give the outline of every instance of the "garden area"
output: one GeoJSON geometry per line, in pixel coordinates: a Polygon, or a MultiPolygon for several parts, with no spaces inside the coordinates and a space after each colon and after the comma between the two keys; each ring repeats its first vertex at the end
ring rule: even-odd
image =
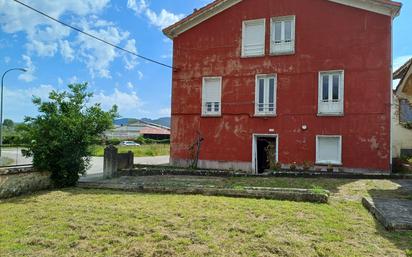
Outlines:
{"type": "MultiPolygon", "coordinates": [[[[0,256],[263,256],[412,256],[412,232],[387,232],[360,203],[361,196],[384,197],[388,194],[397,194],[402,198],[411,198],[408,194],[399,190],[398,181],[380,180],[319,179],[289,178],[205,178],[201,184],[228,187],[251,186],[262,186],[308,188],[323,188],[332,192],[329,204],[301,203],[296,202],[193,195],[174,195],[129,193],[119,191],[72,188],[42,192],[31,195],[0,201],[0,256]]],[[[176,179],[169,183],[178,183],[176,179]]]]}

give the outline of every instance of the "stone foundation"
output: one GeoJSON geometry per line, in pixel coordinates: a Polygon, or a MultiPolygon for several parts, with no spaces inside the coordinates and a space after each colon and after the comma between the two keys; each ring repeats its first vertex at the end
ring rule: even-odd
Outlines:
{"type": "Polygon", "coordinates": [[[31,167],[20,167],[16,168],[12,168],[0,169],[0,199],[9,198],[24,194],[31,193],[42,190],[52,188],[52,183],[49,172],[40,172],[36,171],[31,167]]]}

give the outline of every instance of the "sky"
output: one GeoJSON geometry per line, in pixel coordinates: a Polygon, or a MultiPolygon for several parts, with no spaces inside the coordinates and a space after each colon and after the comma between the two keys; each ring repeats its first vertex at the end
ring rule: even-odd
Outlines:
{"type": "MultiPolygon", "coordinates": [[[[31,101],[33,95],[46,99],[51,90],[65,91],[69,83],[89,82],[89,91],[95,93],[91,103],[101,103],[106,110],[115,104],[119,106],[119,112],[122,117],[137,118],[156,118],[170,116],[171,90],[171,69],[151,63],[114,49],[109,46],[79,34],[36,13],[10,0],[0,0],[0,75],[9,68],[19,67],[28,69],[27,73],[15,72],[8,73],[5,80],[4,117],[21,122],[25,116],[34,116],[38,113],[31,101]]],[[[127,49],[169,65],[172,65],[172,41],[162,34],[161,30],[193,12],[193,8],[200,8],[212,0],[61,0],[56,1],[46,0],[20,0],[36,8],[70,24],[127,49]]],[[[404,5],[400,16],[394,20],[394,68],[399,67],[412,56],[412,3],[402,0],[404,5]]]]}

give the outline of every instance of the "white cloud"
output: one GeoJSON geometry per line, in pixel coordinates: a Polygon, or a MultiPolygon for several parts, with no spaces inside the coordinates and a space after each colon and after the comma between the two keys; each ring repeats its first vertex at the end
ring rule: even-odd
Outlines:
{"type": "Polygon", "coordinates": [[[175,23],[184,17],[184,15],[182,14],[175,14],[168,11],[164,9],[163,8],[159,14],[158,14],[153,11],[147,8],[146,12],[146,16],[148,17],[151,24],[161,29],[163,29],[175,23]]]}
{"type": "MultiPolygon", "coordinates": [[[[124,67],[128,70],[132,70],[138,64],[137,57],[133,55],[127,54],[128,55],[124,55],[123,61],[124,60],[126,66],[124,67]]],[[[134,53],[137,53],[136,45],[136,41],[133,39],[129,40],[128,40],[126,44],[125,49],[134,53]]]]}
{"type": "Polygon", "coordinates": [[[112,94],[106,94],[103,92],[96,94],[93,98],[92,102],[101,104],[102,108],[106,109],[110,109],[113,105],[117,105],[119,109],[119,113],[124,115],[128,114],[129,115],[138,111],[139,111],[143,104],[141,100],[138,96],[136,92],[128,93],[130,92],[123,92],[116,88],[112,94]]]}
{"type": "Polygon", "coordinates": [[[128,82],[127,85],[128,88],[133,90],[134,89],[134,85],[130,82],[128,82]]]}
{"type": "Polygon", "coordinates": [[[144,75],[141,71],[138,71],[138,79],[141,80],[143,79],[144,75]]]}
{"type": "MultiPolygon", "coordinates": [[[[14,34],[21,32],[25,33],[27,42],[25,45],[27,50],[26,56],[36,55],[43,57],[52,57],[59,53],[67,63],[76,60],[85,64],[92,76],[96,76],[110,78],[110,67],[112,62],[119,57],[124,57],[127,62],[125,68],[132,69],[138,63],[134,57],[125,57],[125,54],[121,54],[117,52],[111,47],[95,40],[75,33],[68,28],[43,17],[24,7],[13,1],[0,0],[0,27],[5,33],[14,34]],[[72,43],[68,42],[75,36],[75,41],[72,43]]],[[[136,51],[135,41],[129,38],[129,32],[123,31],[112,22],[103,20],[98,18],[97,14],[101,13],[109,4],[110,0],[62,0],[56,1],[38,0],[29,3],[34,7],[39,9],[49,14],[53,17],[59,19],[63,16],[71,18],[70,23],[83,29],[116,45],[124,45],[132,51],[136,51]]]]}
{"type": "Polygon", "coordinates": [[[23,61],[24,59],[26,72],[23,73],[19,75],[18,79],[26,82],[30,82],[36,79],[36,78],[34,75],[36,68],[33,63],[30,57],[26,55],[22,55],[22,57],[23,61]]]}
{"type": "Polygon", "coordinates": [[[43,100],[47,100],[50,92],[56,89],[51,85],[41,85],[37,87],[25,88],[21,89],[9,88],[5,91],[5,116],[15,121],[22,121],[22,117],[29,116],[34,116],[37,114],[37,110],[32,101],[33,96],[39,97],[43,100]]]}
{"type": "Polygon", "coordinates": [[[164,109],[160,109],[158,113],[160,115],[165,116],[169,116],[167,117],[171,116],[171,108],[162,108],[164,109]]]}
{"type": "Polygon", "coordinates": [[[59,86],[63,85],[64,82],[62,78],[58,77],[57,82],[59,86]]]}
{"type": "Polygon", "coordinates": [[[143,12],[149,21],[149,23],[161,29],[173,24],[183,18],[185,16],[182,14],[175,14],[164,9],[161,10],[160,13],[156,13],[154,10],[150,9],[150,7],[146,0],[141,0],[137,2],[136,0],[128,0],[127,7],[133,10],[137,15],[141,15],[143,12]]]}
{"type": "Polygon", "coordinates": [[[74,84],[78,83],[78,80],[77,76],[72,76],[74,77],[69,78],[69,84],[74,84]]]}
{"type": "MultiPolygon", "coordinates": [[[[86,65],[92,77],[96,76],[106,78],[111,78],[110,69],[110,64],[120,55],[114,48],[92,38],[80,34],[77,38],[76,44],[79,45],[79,55],[86,65]]],[[[83,18],[79,25],[83,30],[112,43],[118,45],[129,37],[129,32],[120,30],[119,28],[112,26],[101,28],[94,28],[93,25],[83,18]]]]}
{"type": "Polygon", "coordinates": [[[147,10],[149,6],[145,0],[140,0],[137,4],[136,0],[128,0],[127,5],[127,7],[131,9],[137,13],[135,14],[140,14],[146,10],[147,10]]]}
{"type": "Polygon", "coordinates": [[[70,45],[69,41],[65,40],[60,40],[59,42],[60,48],[60,52],[65,61],[69,62],[73,61],[75,57],[74,56],[74,51],[70,45]]]}
{"type": "Polygon", "coordinates": [[[398,69],[410,59],[412,58],[412,54],[410,55],[408,55],[400,56],[394,59],[393,64],[393,68],[395,72],[398,69]]]}
{"type": "Polygon", "coordinates": [[[5,64],[9,64],[11,60],[12,59],[8,56],[5,56],[4,58],[4,62],[5,64]]]}

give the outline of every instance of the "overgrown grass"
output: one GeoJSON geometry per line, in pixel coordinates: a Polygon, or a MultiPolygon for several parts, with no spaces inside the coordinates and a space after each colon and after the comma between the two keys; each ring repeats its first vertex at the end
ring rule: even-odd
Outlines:
{"type": "MultiPolygon", "coordinates": [[[[119,149],[119,153],[126,153],[130,151],[132,151],[133,152],[135,157],[156,156],[162,156],[169,155],[170,153],[170,145],[168,144],[150,144],[152,145],[130,146],[115,146],[119,149]]],[[[92,155],[100,157],[104,156],[104,150],[105,146],[104,146],[97,145],[92,147],[92,155]]]]}
{"type": "Polygon", "coordinates": [[[294,179],[274,178],[249,180],[242,178],[223,179],[234,186],[284,186],[297,187],[311,185],[318,186],[332,191],[332,196],[329,204],[298,203],[294,202],[218,197],[144,194],[99,190],[66,189],[66,190],[45,192],[0,202],[0,256],[216,256],[394,256],[405,256],[412,251],[412,232],[386,232],[362,206],[359,200],[361,196],[381,191],[395,191],[399,188],[396,183],[389,181],[366,180],[294,179]]]}

